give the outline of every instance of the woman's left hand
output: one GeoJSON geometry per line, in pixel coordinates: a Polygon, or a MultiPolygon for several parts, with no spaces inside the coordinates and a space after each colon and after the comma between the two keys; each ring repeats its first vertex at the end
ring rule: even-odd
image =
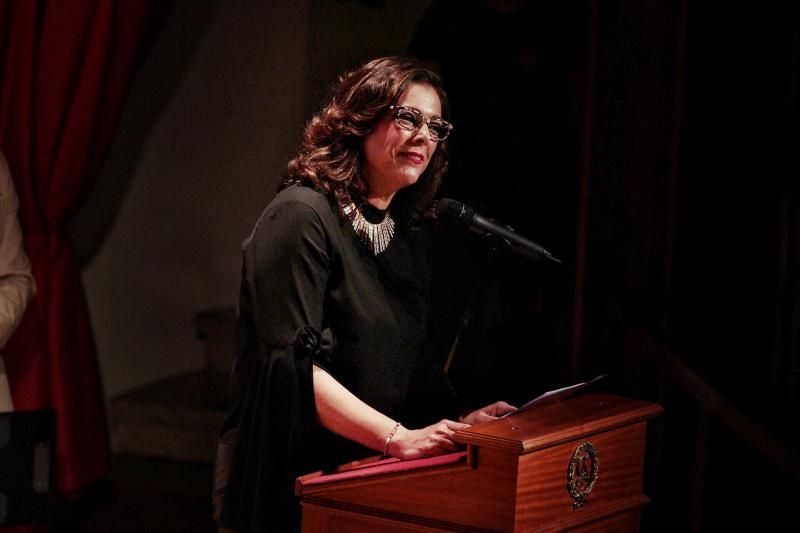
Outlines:
{"type": "Polygon", "coordinates": [[[463,416],[458,420],[463,423],[471,425],[496,419],[504,414],[515,411],[517,408],[503,401],[498,401],[463,416]]]}

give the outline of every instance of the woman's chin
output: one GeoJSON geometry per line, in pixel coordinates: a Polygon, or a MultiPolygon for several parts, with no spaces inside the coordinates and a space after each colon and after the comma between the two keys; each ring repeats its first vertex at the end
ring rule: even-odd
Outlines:
{"type": "Polygon", "coordinates": [[[402,184],[400,188],[408,187],[414,185],[419,181],[420,174],[415,172],[414,173],[410,173],[403,176],[401,182],[402,184]]]}

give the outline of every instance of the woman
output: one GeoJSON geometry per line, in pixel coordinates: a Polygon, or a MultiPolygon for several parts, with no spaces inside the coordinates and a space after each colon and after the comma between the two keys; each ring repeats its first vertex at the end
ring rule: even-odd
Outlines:
{"type": "Polygon", "coordinates": [[[296,476],[379,452],[405,460],[455,451],[454,432],[513,409],[502,401],[464,416],[459,422],[448,418],[414,430],[403,424],[431,413],[442,413],[454,418],[465,411],[441,372],[437,372],[426,349],[429,313],[430,237],[425,219],[447,165],[446,139],[453,127],[446,121],[447,101],[439,77],[408,58],[389,57],[375,60],[342,77],[327,106],[307,124],[300,153],[289,163],[289,173],[243,247],[244,262],[239,307],[237,361],[238,399],[222,433],[236,429],[235,446],[220,524],[240,531],[293,530],[299,525],[299,508],[292,489],[296,476]]]}

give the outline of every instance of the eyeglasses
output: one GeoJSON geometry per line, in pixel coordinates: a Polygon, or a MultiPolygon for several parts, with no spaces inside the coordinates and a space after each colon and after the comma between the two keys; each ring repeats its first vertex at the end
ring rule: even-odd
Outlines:
{"type": "Polygon", "coordinates": [[[425,118],[421,112],[414,108],[403,106],[390,106],[395,122],[403,129],[409,131],[415,131],[421,128],[423,124],[427,125],[430,140],[436,142],[445,140],[449,135],[453,127],[450,123],[440,118],[425,118]]]}

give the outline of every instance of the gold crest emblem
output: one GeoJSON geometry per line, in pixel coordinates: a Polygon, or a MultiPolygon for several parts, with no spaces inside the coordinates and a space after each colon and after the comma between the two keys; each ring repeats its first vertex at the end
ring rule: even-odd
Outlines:
{"type": "Polygon", "coordinates": [[[586,505],[588,496],[595,484],[598,478],[599,464],[598,454],[593,444],[589,442],[584,442],[576,448],[570,461],[567,473],[567,489],[570,495],[573,499],[573,509],[577,509],[586,505]]]}

